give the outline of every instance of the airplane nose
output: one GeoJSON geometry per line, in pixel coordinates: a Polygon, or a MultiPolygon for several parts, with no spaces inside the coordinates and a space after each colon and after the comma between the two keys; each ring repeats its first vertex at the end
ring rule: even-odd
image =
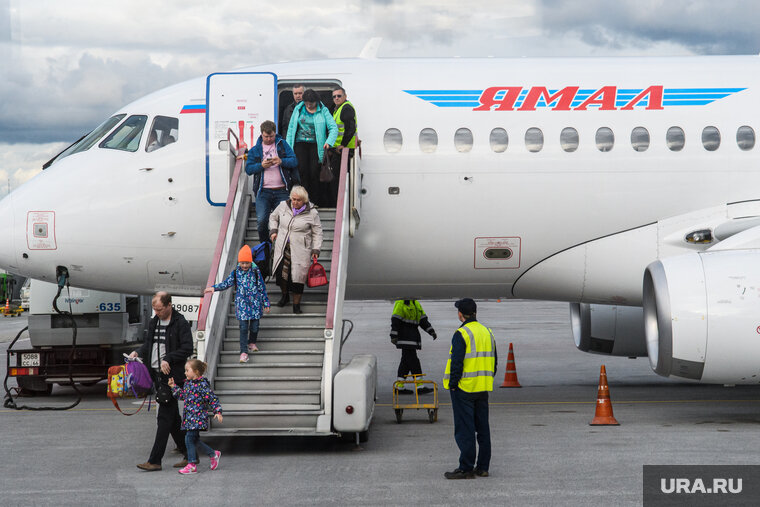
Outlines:
{"type": "Polygon", "coordinates": [[[12,193],[0,200],[0,268],[13,272],[16,264],[15,241],[15,229],[14,231],[15,218],[13,206],[13,199],[12,193]]]}

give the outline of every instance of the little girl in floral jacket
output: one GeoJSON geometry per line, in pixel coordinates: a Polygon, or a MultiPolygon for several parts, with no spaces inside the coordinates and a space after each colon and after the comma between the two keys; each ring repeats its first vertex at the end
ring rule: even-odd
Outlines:
{"type": "Polygon", "coordinates": [[[223,419],[221,406],[218,398],[210,387],[210,383],[203,375],[206,370],[207,364],[197,359],[191,359],[186,362],[185,367],[186,382],[183,387],[178,387],[170,376],[169,383],[174,397],[180,400],[184,400],[184,411],[181,429],[186,430],[187,465],[178,472],[182,474],[197,474],[196,464],[198,460],[196,446],[200,447],[210,458],[211,464],[210,469],[215,470],[219,463],[221,452],[213,449],[199,439],[199,431],[209,429],[208,409],[212,410],[215,418],[221,423],[223,419]]]}

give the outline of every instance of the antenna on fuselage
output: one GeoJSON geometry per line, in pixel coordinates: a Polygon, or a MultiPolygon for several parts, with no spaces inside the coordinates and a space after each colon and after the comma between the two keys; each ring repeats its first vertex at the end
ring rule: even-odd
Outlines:
{"type": "Polygon", "coordinates": [[[381,37],[374,37],[367,42],[362,50],[359,55],[359,58],[366,59],[373,59],[377,57],[377,53],[379,49],[382,39],[381,37]]]}

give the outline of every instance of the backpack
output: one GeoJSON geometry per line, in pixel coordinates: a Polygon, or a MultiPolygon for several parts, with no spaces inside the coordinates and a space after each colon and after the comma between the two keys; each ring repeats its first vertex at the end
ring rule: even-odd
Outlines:
{"type": "Polygon", "coordinates": [[[259,269],[264,279],[270,276],[271,272],[272,250],[272,246],[270,241],[266,241],[252,248],[252,253],[254,262],[259,269]]]}
{"type": "Polygon", "coordinates": [[[133,415],[141,410],[153,388],[153,380],[147,367],[141,361],[125,359],[125,364],[109,367],[108,372],[107,394],[118,411],[123,414],[129,416],[133,415]],[[117,401],[118,398],[144,398],[143,403],[134,413],[126,413],[121,410],[117,401]]]}

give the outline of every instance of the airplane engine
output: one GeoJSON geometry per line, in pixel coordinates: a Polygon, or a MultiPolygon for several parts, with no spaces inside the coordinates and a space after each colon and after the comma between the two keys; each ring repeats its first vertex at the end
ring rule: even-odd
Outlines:
{"type": "Polygon", "coordinates": [[[740,384],[760,383],[760,265],[760,250],[734,250],[696,253],[662,259],[652,263],[646,268],[643,285],[643,306],[646,341],[651,367],[658,375],[694,380],[707,383],[740,384]]]}
{"type": "Polygon", "coordinates": [[[641,307],[616,306],[580,303],[570,303],[571,323],[576,346],[580,351],[617,356],[639,357],[648,355],[644,330],[643,311],[641,307]]]}

